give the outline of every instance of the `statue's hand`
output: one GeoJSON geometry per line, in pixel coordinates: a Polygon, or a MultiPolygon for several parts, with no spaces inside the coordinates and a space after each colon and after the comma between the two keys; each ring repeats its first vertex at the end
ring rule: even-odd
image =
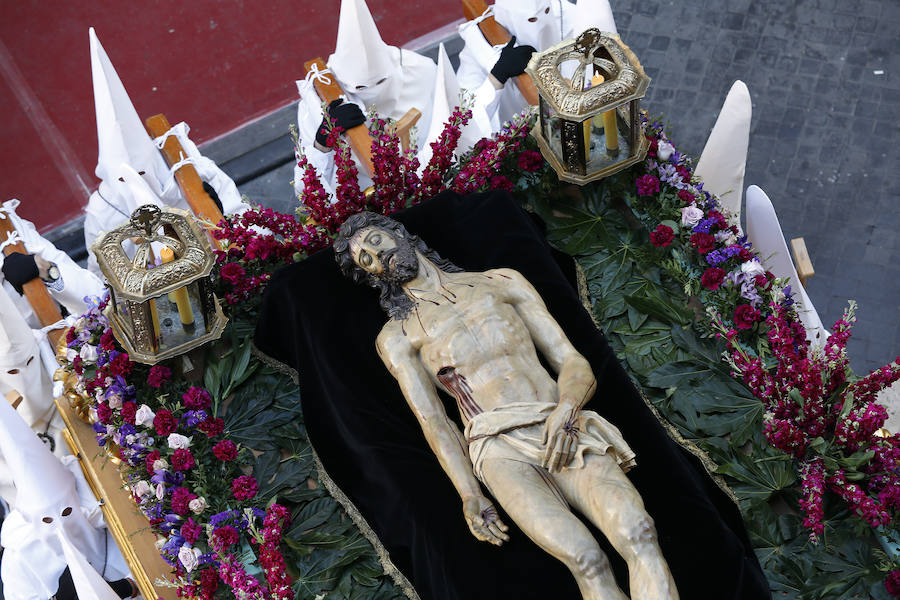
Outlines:
{"type": "Polygon", "coordinates": [[[497,511],[492,502],[482,495],[465,497],[463,501],[463,509],[465,518],[471,532],[477,540],[489,542],[498,546],[509,539],[507,534],[508,528],[499,518],[497,511]]]}
{"type": "Polygon", "coordinates": [[[546,419],[543,432],[542,442],[545,447],[545,451],[542,461],[542,466],[553,472],[559,471],[573,459],[578,445],[578,431],[577,422],[578,410],[564,405],[558,405],[546,419]]]}

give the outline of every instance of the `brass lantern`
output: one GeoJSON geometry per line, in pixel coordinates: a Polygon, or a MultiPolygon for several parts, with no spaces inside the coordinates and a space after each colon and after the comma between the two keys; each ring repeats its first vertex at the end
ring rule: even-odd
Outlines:
{"type": "Polygon", "coordinates": [[[532,131],[546,160],[554,167],[560,179],[581,185],[610,175],[644,159],[650,143],[643,134],[640,113],[640,99],[645,95],[650,79],[644,72],[636,56],[620,39],[618,35],[591,28],[580,34],[576,40],[568,40],[533,55],[525,71],[534,79],[539,94],[539,118],[532,131]]]}
{"type": "Polygon", "coordinates": [[[132,359],[147,364],[153,364],[181,354],[220,337],[227,321],[213,292],[210,274],[215,262],[208,239],[193,217],[185,211],[171,208],[162,209],[150,204],[138,207],[127,222],[100,237],[91,248],[108,283],[110,298],[107,314],[115,336],[132,359]]]}

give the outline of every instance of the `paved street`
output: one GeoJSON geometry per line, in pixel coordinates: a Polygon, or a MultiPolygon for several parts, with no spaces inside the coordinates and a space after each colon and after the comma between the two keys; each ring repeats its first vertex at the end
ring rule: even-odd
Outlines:
{"type": "Polygon", "coordinates": [[[858,322],[849,347],[855,371],[877,368],[900,354],[900,182],[893,176],[900,161],[898,121],[900,112],[900,3],[895,0],[784,0],[677,0],[615,0],[613,8],[620,34],[641,60],[652,81],[644,106],[654,115],[664,115],[672,138],[688,153],[699,156],[725,95],[735,78],[746,82],[753,100],[753,118],[745,185],[756,184],[766,191],[778,212],[786,238],[804,236],[817,273],[808,283],[808,293],[826,325],[838,319],[849,298],[859,301],[858,322]]]}

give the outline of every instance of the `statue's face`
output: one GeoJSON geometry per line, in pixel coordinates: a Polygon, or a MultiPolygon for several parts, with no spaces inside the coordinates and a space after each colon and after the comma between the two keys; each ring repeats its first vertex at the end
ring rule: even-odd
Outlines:
{"type": "Polygon", "coordinates": [[[415,277],[418,272],[418,262],[415,251],[405,238],[395,238],[391,232],[375,227],[368,227],[357,232],[350,241],[349,248],[353,260],[362,269],[381,279],[396,283],[402,283],[415,277]]]}

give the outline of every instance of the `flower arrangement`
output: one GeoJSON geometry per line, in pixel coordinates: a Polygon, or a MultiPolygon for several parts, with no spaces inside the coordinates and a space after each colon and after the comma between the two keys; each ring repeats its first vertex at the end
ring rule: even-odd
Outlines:
{"type": "Polygon", "coordinates": [[[148,367],[131,361],[117,346],[104,311],[107,300],[97,302],[67,330],[65,367],[77,373],[76,389],[94,398],[94,430],[99,446],[114,447],[126,486],[158,538],[157,546],[165,561],[173,567],[180,597],[212,600],[223,581],[240,597],[278,600],[293,597],[279,547],[283,525],[290,519],[285,508],[273,503],[265,512],[257,507],[259,484],[241,469],[253,456],[228,438],[209,390],[179,380],[166,365],[148,367]],[[244,541],[261,544],[259,562],[265,574],[266,585],[247,575],[228,550],[244,541]]]}

